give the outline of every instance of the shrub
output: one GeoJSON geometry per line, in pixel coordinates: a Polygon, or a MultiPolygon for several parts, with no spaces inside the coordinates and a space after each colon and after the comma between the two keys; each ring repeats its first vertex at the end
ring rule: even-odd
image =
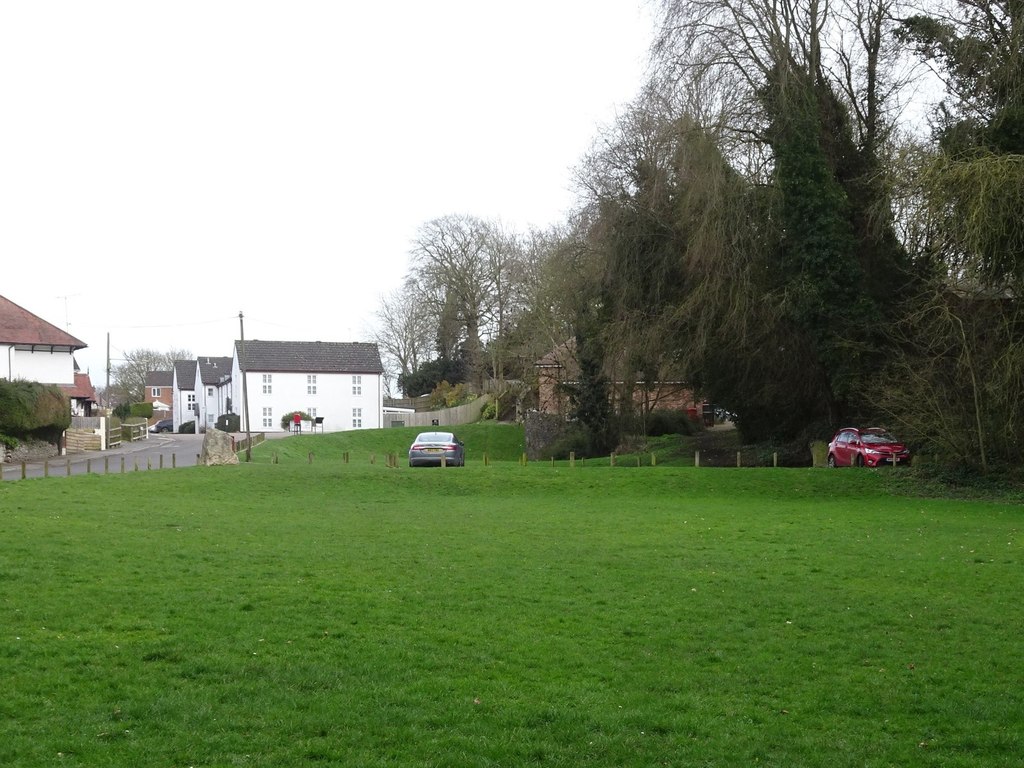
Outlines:
{"type": "Polygon", "coordinates": [[[231,433],[232,432],[236,433],[240,431],[240,415],[232,413],[222,414],[217,420],[216,427],[218,430],[231,433]]]}
{"type": "Polygon", "coordinates": [[[672,434],[691,435],[696,432],[696,425],[685,411],[660,409],[651,411],[646,420],[646,434],[650,437],[655,437],[672,434]]]}
{"type": "Polygon", "coordinates": [[[472,401],[476,396],[468,392],[464,384],[460,383],[453,386],[445,379],[439,383],[431,393],[428,402],[430,408],[435,410],[454,407],[472,401]]]}
{"type": "Polygon", "coordinates": [[[71,414],[69,400],[59,387],[20,380],[12,381],[0,380],[0,432],[15,437],[22,438],[30,436],[50,442],[57,443],[61,434],[71,423],[71,414]]]}
{"type": "Polygon", "coordinates": [[[196,430],[196,426],[195,421],[188,421],[190,422],[185,422],[180,425],[178,431],[179,434],[195,434],[196,430]]]}
{"type": "Polygon", "coordinates": [[[114,407],[112,414],[123,421],[131,417],[131,403],[122,403],[114,407]]]}
{"type": "Polygon", "coordinates": [[[294,417],[297,413],[302,421],[313,421],[312,417],[307,413],[303,411],[292,411],[283,415],[281,419],[281,428],[286,431],[291,429],[294,421],[294,417]]]}
{"type": "Polygon", "coordinates": [[[495,420],[497,417],[497,403],[492,400],[485,405],[481,412],[480,420],[495,420]]]}
{"type": "Polygon", "coordinates": [[[152,418],[154,413],[153,404],[150,402],[143,402],[141,403],[134,403],[130,405],[130,416],[148,419],[152,418]]]}
{"type": "Polygon", "coordinates": [[[549,446],[546,451],[551,457],[557,460],[564,460],[570,458],[570,454],[574,453],[577,458],[583,458],[590,455],[589,445],[590,441],[587,433],[581,426],[575,425],[568,429],[549,446]]]}

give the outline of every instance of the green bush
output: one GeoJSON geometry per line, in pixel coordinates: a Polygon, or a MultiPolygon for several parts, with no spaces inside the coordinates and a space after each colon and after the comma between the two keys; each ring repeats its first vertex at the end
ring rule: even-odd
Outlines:
{"type": "Polygon", "coordinates": [[[240,431],[240,416],[237,414],[229,413],[219,416],[216,423],[216,428],[221,431],[232,433],[236,433],[240,431]]]}
{"type": "Polygon", "coordinates": [[[55,443],[71,423],[71,413],[69,399],[59,387],[20,380],[14,381],[0,380],[0,433],[19,438],[31,436],[55,443]]]}
{"type": "Polygon", "coordinates": [[[153,404],[150,402],[143,402],[141,403],[134,403],[130,405],[130,416],[135,417],[141,417],[147,419],[151,419],[154,414],[153,404]]]}
{"type": "Polygon", "coordinates": [[[560,436],[544,452],[557,460],[565,460],[570,458],[570,454],[574,454],[578,458],[588,457],[590,443],[585,430],[578,426],[573,426],[560,436]]]}
{"type": "Polygon", "coordinates": [[[672,434],[691,435],[696,432],[696,425],[685,411],[661,409],[651,411],[646,420],[646,436],[655,437],[672,434]]]}
{"type": "Polygon", "coordinates": [[[445,379],[439,383],[430,394],[428,402],[432,410],[455,407],[471,401],[477,396],[468,391],[464,384],[460,383],[453,386],[445,379]]]}
{"type": "Polygon", "coordinates": [[[131,403],[122,403],[116,406],[115,406],[112,412],[114,416],[115,416],[123,421],[131,417],[131,403]]]}
{"type": "Polygon", "coordinates": [[[196,430],[195,428],[196,426],[195,421],[188,421],[190,422],[185,422],[180,425],[178,431],[179,434],[195,434],[196,430]]]}
{"type": "Polygon", "coordinates": [[[494,401],[489,401],[484,407],[481,412],[480,420],[495,420],[497,417],[497,403],[494,401]]]}
{"type": "Polygon", "coordinates": [[[281,428],[286,431],[288,431],[292,429],[295,414],[297,413],[302,421],[313,421],[311,415],[303,411],[291,411],[282,416],[281,421],[281,428]]]}

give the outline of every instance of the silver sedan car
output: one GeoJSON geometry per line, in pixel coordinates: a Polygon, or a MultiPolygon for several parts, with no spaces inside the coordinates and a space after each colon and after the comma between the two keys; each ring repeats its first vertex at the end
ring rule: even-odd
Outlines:
{"type": "Polygon", "coordinates": [[[452,432],[425,432],[419,434],[409,448],[409,466],[442,466],[442,461],[445,466],[465,466],[464,444],[452,432]]]}

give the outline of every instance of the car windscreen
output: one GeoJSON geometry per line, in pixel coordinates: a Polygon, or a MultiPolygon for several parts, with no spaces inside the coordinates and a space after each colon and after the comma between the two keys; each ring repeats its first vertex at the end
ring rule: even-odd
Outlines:
{"type": "Polygon", "coordinates": [[[862,434],[862,441],[867,444],[888,444],[897,443],[898,441],[895,437],[888,433],[868,432],[862,434]]]}
{"type": "Polygon", "coordinates": [[[430,433],[422,433],[416,437],[415,443],[446,443],[453,442],[453,435],[450,433],[439,433],[434,432],[430,433]]]}

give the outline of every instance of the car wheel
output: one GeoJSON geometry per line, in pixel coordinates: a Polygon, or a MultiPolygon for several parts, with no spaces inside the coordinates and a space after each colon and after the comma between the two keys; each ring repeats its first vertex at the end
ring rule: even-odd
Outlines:
{"type": "Polygon", "coordinates": [[[830,468],[837,468],[836,460],[834,454],[829,454],[827,460],[827,466],[830,468]]]}

